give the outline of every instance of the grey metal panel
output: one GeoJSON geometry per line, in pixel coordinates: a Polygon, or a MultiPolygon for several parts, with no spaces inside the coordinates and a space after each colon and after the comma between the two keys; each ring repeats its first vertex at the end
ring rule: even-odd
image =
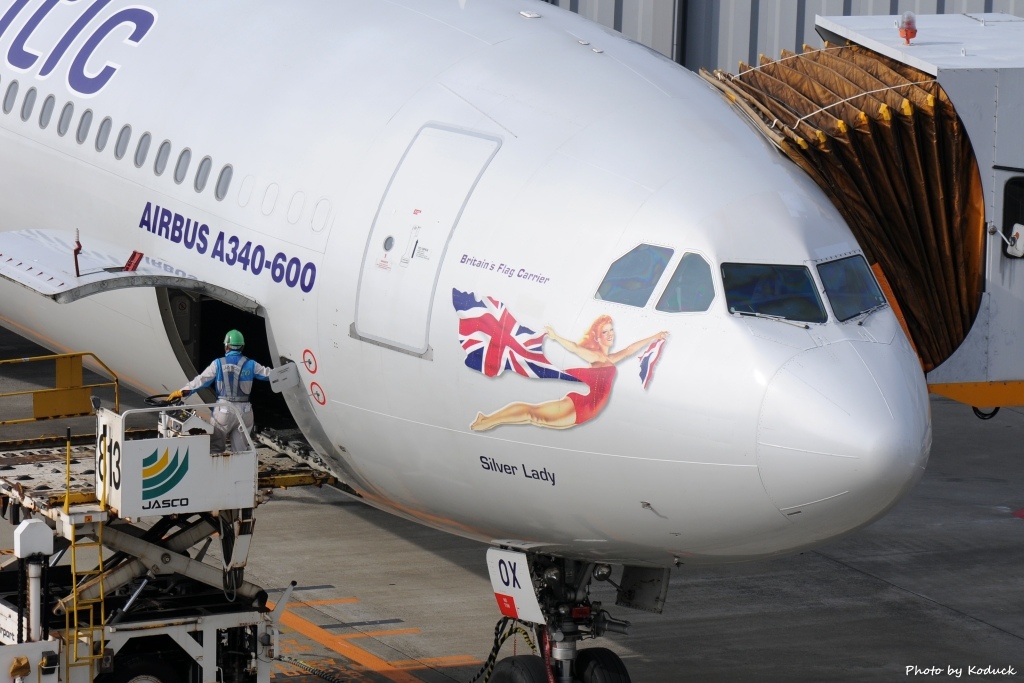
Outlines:
{"type": "Polygon", "coordinates": [[[995,152],[993,148],[995,132],[996,103],[994,97],[999,79],[1000,71],[994,69],[940,70],[937,79],[952,101],[958,114],[963,122],[974,148],[980,170],[986,196],[993,190],[991,183],[991,174],[985,172],[995,163],[995,152]]]}
{"type": "Polygon", "coordinates": [[[1012,14],[1019,16],[1024,16],[1024,0],[993,0],[993,7],[991,11],[1012,14]]]}
{"type": "Polygon", "coordinates": [[[944,8],[947,0],[916,0],[913,2],[909,3],[910,7],[905,7],[900,11],[913,11],[918,14],[933,14],[944,13],[944,11],[940,11],[940,5],[944,8]]]}
{"type": "Polygon", "coordinates": [[[755,4],[759,5],[759,0],[732,0],[731,2],[723,3],[719,15],[718,33],[719,37],[716,63],[731,71],[735,71],[740,60],[750,62],[756,59],[757,52],[756,45],[751,49],[751,32],[756,36],[756,27],[751,27],[752,9],[755,4]]]}
{"type": "Polygon", "coordinates": [[[1020,349],[1023,335],[1020,322],[1024,317],[1024,301],[1020,296],[1020,278],[1016,278],[1016,284],[1013,290],[993,286],[990,291],[991,303],[989,333],[989,347],[987,377],[987,381],[1004,381],[1024,379],[1024,365],[1020,361],[1020,349]]]}
{"type": "Polygon", "coordinates": [[[579,0],[578,13],[582,16],[611,28],[614,28],[615,11],[615,0],[579,0]]]}
{"type": "Polygon", "coordinates": [[[889,0],[859,0],[851,5],[851,15],[883,15],[890,14],[891,9],[889,0]]]}
{"type": "Polygon", "coordinates": [[[782,49],[794,51],[799,51],[798,29],[803,29],[797,26],[793,0],[761,0],[758,18],[759,22],[758,33],[758,54],[762,53],[773,59],[777,59],[782,49]]]}
{"type": "Polygon", "coordinates": [[[829,16],[839,15],[843,13],[844,4],[843,0],[806,0],[803,15],[799,17],[800,2],[795,3],[802,30],[798,36],[801,45],[806,44],[814,48],[821,48],[825,46],[815,30],[815,19],[816,15],[829,16]]]}
{"type": "Polygon", "coordinates": [[[989,352],[990,346],[989,327],[991,296],[990,292],[984,292],[976,320],[967,336],[956,351],[938,367],[926,375],[929,384],[969,382],[980,382],[990,380],[989,371],[989,352]]]}
{"type": "Polygon", "coordinates": [[[1024,109],[1024,70],[1016,69],[1006,69],[999,72],[999,82],[995,145],[995,163],[999,165],[1019,168],[1024,167],[1024,137],[1021,133],[1021,113],[1024,109]]]}
{"type": "Polygon", "coordinates": [[[713,2],[699,2],[691,0],[688,4],[687,9],[684,63],[689,69],[696,70],[701,67],[712,68],[719,68],[719,63],[717,55],[718,45],[718,18],[721,11],[721,5],[713,2]]]}
{"type": "Polygon", "coordinates": [[[676,3],[663,0],[624,0],[621,32],[628,37],[652,48],[669,57],[673,57],[676,20],[676,3]]]}
{"type": "Polygon", "coordinates": [[[946,0],[945,13],[982,13],[986,11],[986,0],[946,0]]]}

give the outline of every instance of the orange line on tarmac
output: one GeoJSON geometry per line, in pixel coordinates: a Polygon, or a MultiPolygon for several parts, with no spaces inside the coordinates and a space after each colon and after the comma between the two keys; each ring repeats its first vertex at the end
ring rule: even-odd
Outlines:
{"type": "Polygon", "coordinates": [[[458,655],[454,656],[450,656],[430,658],[425,658],[417,660],[392,661],[391,665],[397,668],[421,668],[425,665],[465,665],[482,664],[482,661],[474,657],[467,655],[458,655]]]}
{"type": "Polygon", "coordinates": [[[347,640],[369,637],[379,637],[393,635],[412,635],[421,633],[421,630],[417,628],[409,628],[407,629],[397,629],[361,632],[349,634],[344,634],[336,635],[337,638],[347,640]]]}
{"type": "Polygon", "coordinates": [[[395,683],[423,683],[418,679],[395,667],[385,660],[349,642],[346,638],[337,636],[291,612],[286,611],[282,614],[281,622],[285,625],[312,640],[334,651],[373,672],[381,674],[395,683]]]}
{"type": "Polygon", "coordinates": [[[314,606],[328,605],[343,604],[347,604],[359,602],[359,598],[350,597],[344,598],[295,602],[290,602],[287,604],[287,608],[314,606]]]}

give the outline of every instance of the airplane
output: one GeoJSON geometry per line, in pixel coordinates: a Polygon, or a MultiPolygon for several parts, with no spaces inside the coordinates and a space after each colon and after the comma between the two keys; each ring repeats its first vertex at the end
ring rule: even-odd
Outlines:
{"type": "Polygon", "coordinates": [[[580,640],[625,626],[591,603],[587,587],[621,564],[620,599],[626,606],[661,611],[670,568],[771,558],[802,551],[869,525],[897,503],[921,477],[932,445],[928,392],[920,363],[867,265],[863,251],[828,197],[798,168],[783,158],[711,88],[680,66],[581,17],[537,1],[379,0],[305,3],[7,0],[0,11],[0,324],[56,351],[90,349],[144,394],[171,393],[211,361],[230,327],[247,335],[246,354],[295,374],[295,385],[281,392],[293,422],[345,485],[368,504],[444,531],[485,542],[501,612],[540,626],[545,656],[503,659],[491,680],[520,680],[523,670],[561,680],[630,680],[622,663],[607,649],[578,647],[580,640]]]}

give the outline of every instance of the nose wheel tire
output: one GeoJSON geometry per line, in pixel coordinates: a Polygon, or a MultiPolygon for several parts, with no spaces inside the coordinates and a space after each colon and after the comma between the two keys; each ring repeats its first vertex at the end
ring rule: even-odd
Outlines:
{"type": "Polygon", "coordinates": [[[612,651],[606,648],[588,648],[578,650],[575,666],[576,678],[582,683],[632,683],[625,666],[620,658],[612,651]]]}
{"type": "Polygon", "coordinates": [[[544,662],[539,656],[531,655],[519,655],[505,658],[497,663],[490,678],[488,683],[548,683],[548,676],[544,662]]]}

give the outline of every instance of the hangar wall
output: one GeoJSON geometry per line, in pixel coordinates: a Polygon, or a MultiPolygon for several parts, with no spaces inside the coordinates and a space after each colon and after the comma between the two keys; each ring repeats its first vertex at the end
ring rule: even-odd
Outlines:
{"type": "Polygon", "coordinates": [[[621,32],[627,37],[650,47],[673,59],[677,52],[676,37],[683,34],[677,25],[679,8],[687,4],[686,0],[543,0],[549,3],[577,13],[591,20],[621,32]]]}
{"type": "Polygon", "coordinates": [[[814,15],[898,15],[907,10],[923,14],[1001,12],[1024,17],[1024,0],[623,0],[544,0],[622,32],[627,37],[649,46],[693,70],[720,68],[734,73],[740,60],[755,64],[760,53],[777,58],[781,49],[800,51],[803,43],[819,48],[824,45],[814,30],[814,15]]]}

